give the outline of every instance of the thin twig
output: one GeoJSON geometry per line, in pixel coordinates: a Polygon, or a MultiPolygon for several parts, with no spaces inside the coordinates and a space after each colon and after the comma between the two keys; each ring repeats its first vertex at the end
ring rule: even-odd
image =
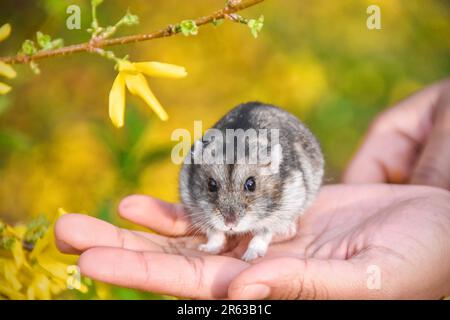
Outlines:
{"type": "MultiPolygon", "coordinates": [[[[120,45],[155,39],[174,35],[180,32],[180,28],[177,28],[173,25],[168,25],[167,27],[147,34],[139,34],[108,39],[101,39],[95,38],[88,42],[68,46],[57,49],[45,51],[41,51],[31,56],[21,54],[14,56],[4,57],[0,57],[0,61],[10,64],[22,64],[51,57],[62,56],[79,52],[95,52],[100,48],[109,46],[120,45]]],[[[194,20],[197,26],[201,26],[226,17],[226,16],[263,2],[264,0],[244,0],[234,5],[230,5],[207,16],[200,17],[194,20]]]]}

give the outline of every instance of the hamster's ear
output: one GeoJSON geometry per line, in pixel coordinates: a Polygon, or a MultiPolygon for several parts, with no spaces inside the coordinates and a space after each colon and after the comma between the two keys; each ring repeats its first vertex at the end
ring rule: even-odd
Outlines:
{"type": "MultiPolygon", "coordinates": [[[[205,136],[195,141],[191,148],[190,152],[186,158],[186,162],[184,163],[192,164],[215,163],[215,157],[217,152],[215,151],[214,147],[217,143],[220,147],[223,144],[216,142],[221,140],[214,135],[206,136],[206,133],[205,136]],[[208,150],[210,152],[204,152],[208,150]]],[[[209,129],[210,132],[213,129],[209,129]]],[[[220,155],[223,152],[219,152],[220,155]]],[[[221,132],[217,130],[219,133],[221,132]]]]}
{"type": "Polygon", "coordinates": [[[203,143],[201,138],[197,140],[196,140],[192,146],[188,155],[187,155],[184,163],[187,164],[201,164],[202,159],[203,147],[203,143]]]}
{"type": "Polygon", "coordinates": [[[277,174],[279,171],[282,160],[282,146],[279,144],[275,144],[277,145],[272,146],[270,152],[270,157],[269,162],[265,163],[262,169],[262,175],[270,175],[277,174]]]}

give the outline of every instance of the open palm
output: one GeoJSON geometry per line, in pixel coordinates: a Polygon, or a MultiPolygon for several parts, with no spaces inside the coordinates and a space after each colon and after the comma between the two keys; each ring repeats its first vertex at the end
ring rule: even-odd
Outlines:
{"type": "Polygon", "coordinates": [[[249,239],[231,239],[226,252],[221,255],[210,255],[197,250],[197,246],[206,240],[200,235],[188,235],[189,223],[180,205],[169,204],[146,196],[132,196],[124,199],[119,207],[120,216],[156,231],[160,234],[121,229],[103,221],[85,215],[69,214],[60,218],[55,228],[58,246],[63,252],[81,255],[78,263],[83,274],[95,279],[128,287],[184,297],[197,298],[372,298],[381,297],[438,298],[447,293],[450,276],[450,196],[447,191],[429,187],[375,184],[371,185],[335,185],[323,187],[315,203],[300,220],[297,235],[289,241],[271,244],[266,256],[248,263],[238,259],[245,250],[249,239]],[[409,282],[414,282],[414,287],[410,290],[409,282]]]}

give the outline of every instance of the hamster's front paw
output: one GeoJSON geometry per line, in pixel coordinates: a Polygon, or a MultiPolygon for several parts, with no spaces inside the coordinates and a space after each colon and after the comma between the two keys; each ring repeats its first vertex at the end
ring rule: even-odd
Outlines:
{"type": "Polygon", "coordinates": [[[267,248],[255,247],[248,247],[246,251],[242,257],[240,258],[243,260],[247,262],[254,260],[259,257],[263,257],[266,254],[267,248]]]}
{"type": "Polygon", "coordinates": [[[199,245],[198,248],[198,250],[209,253],[214,254],[219,254],[221,251],[223,247],[223,246],[217,244],[211,243],[207,242],[209,243],[199,245]]]}
{"type": "Polygon", "coordinates": [[[257,232],[249,243],[248,247],[241,259],[248,262],[253,260],[259,257],[263,257],[267,251],[272,238],[272,233],[267,230],[262,230],[257,232]]]}
{"type": "Polygon", "coordinates": [[[210,230],[207,232],[207,236],[208,240],[206,244],[201,244],[198,248],[198,250],[206,252],[213,254],[217,254],[221,252],[223,249],[225,245],[226,239],[226,237],[224,233],[219,231],[210,230]]]}

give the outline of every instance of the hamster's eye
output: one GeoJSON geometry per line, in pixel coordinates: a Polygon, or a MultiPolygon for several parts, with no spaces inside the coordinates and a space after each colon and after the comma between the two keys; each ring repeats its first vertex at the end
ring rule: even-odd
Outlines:
{"type": "Polygon", "coordinates": [[[249,177],[246,181],[244,185],[244,189],[245,191],[249,191],[251,192],[255,191],[256,187],[256,183],[254,178],[253,177],[249,177]]]}
{"type": "Polygon", "coordinates": [[[208,181],[208,188],[209,192],[217,192],[218,190],[218,185],[216,181],[212,178],[209,178],[208,181]]]}

